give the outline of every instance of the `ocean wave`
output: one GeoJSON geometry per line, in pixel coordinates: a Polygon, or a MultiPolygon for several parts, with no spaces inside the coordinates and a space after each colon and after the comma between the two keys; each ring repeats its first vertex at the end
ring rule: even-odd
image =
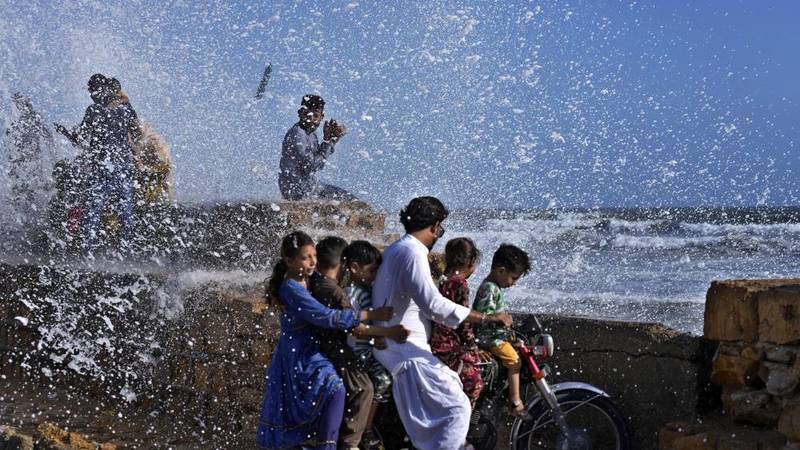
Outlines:
{"type": "Polygon", "coordinates": [[[705,235],[714,235],[738,233],[739,234],[755,234],[760,235],[771,234],[796,234],[800,235],[800,223],[757,224],[723,224],[701,223],[681,223],[681,227],[690,232],[705,235]]]}
{"type": "MultiPolygon", "coordinates": [[[[568,315],[594,318],[646,322],[658,322],[674,329],[696,334],[702,334],[703,321],[704,295],[667,296],[629,295],[607,292],[587,292],[583,293],[567,292],[555,289],[515,289],[509,293],[509,310],[537,314],[568,315]]],[[[559,330],[553,330],[557,339],[559,330]]]]}
{"type": "Polygon", "coordinates": [[[578,292],[549,288],[537,288],[517,286],[510,290],[507,295],[511,306],[529,305],[536,303],[548,304],[570,302],[590,302],[613,303],[624,305],[639,303],[680,303],[705,304],[705,293],[700,294],[690,293],[666,296],[662,295],[641,293],[633,294],[627,294],[605,291],[590,291],[578,292]]]}
{"type": "Polygon", "coordinates": [[[658,236],[644,236],[620,234],[613,237],[610,244],[614,247],[620,247],[638,249],[665,249],[704,248],[711,247],[724,241],[725,237],[718,236],[700,237],[680,237],[658,236]]]}

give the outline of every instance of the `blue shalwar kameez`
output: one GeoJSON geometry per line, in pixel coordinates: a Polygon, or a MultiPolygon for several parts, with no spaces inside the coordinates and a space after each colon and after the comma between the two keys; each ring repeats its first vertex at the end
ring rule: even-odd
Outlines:
{"type": "MultiPolygon", "coordinates": [[[[257,434],[257,443],[260,449],[287,449],[302,446],[336,449],[336,436],[318,436],[320,423],[330,420],[332,414],[326,409],[335,404],[343,404],[344,385],[331,362],[320,352],[318,328],[349,330],[359,324],[359,312],[351,309],[329,309],[317,301],[302,284],[293,280],[285,280],[279,288],[279,297],[284,307],[280,320],[281,334],[268,369],[265,391],[257,434]]],[[[338,411],[339,422],[342,412],[338,411]]]]}

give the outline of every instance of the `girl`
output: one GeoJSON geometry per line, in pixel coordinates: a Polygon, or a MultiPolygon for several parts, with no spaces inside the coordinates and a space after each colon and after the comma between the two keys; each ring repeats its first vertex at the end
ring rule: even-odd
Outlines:
{"type": "Polygon", "coordinates": [[[265,392],[257,434],[257,446],[262,449],[282,449],[301,446],[308,446],[316,449],[335,450],[345,399],[344,387],[331,362],[320,352],[317,328],[350,330],[364,320],[390,320],[391,308],[367,311],[329,309],[313,298],[307,289],[307,279],[314,271],[316,264],[316,252],[313,240],[305,233],[297,231],[285,236],[281,245],[281,258],[275,267],[267,287],[267,304],[281,311],[281,334],[268,369],[265,392]]]}
{"type": "MultiPolygon", "coordinates": [[[[435,323],[431,339],[431,347],[434,354],[452,369],[458,373],[465,391],[474,409],[484,384],[479,366],[479,352],[471,323],[464,322],[456,330],[435,323]]],[[[471,239],[463,237],[453,239],[447,242],[445,249],[445,272],[439,283],[439,289],[443,296],[463,306],[471,307],[467,280],[474,272],[480,256],[479,250],[471,239]]]]}

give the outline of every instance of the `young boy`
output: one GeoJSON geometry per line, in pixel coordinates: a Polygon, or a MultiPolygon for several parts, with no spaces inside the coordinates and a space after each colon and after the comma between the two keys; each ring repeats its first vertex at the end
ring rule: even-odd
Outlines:
{"type": "MultiPolygon", "coordinates": [[[[493,256],[490,273],[480,286],[472,309],[488,314],[504,312],[506,308],[506,299],[502,290],[514,286],[519,278],[529,272],[530,268],[529,257],[526,252],[515,246],[507,244],[502,244],[493,256]]],[[[510,331],[491,324],[484,324],[477,327],[476,334],[479,346],[491,352],[508,369],[509,385],[509,413],[516,417],[525,417],[527,413],[520,397],[520,372],[521,362],[518,354],[509,341],[510,331]]]]}
{"type": "MultiPolygon", "coordinates": [[[[374,396],[373,383],[366,368],[361,362],[358,356],[348,344],[348,336],[344,331],[332,330],[319,330],[321,351],[330,359],[343,381],[346,392],[344,413],[339,435],[339,448],[350,450],[357,449],[363,438],[365,430],[371,429],[370,412],[374,396]]],[[[313,296],[321,303],[332,309],[348,309],[352,307],[350,301],[344,291],[339,285],[343,277],[342,254],[348,243],[339,237],[326,237],[317,243],[317,271],[309,278],[309,289],[313,296]]],[[[388,328],[361,325],[354,330],[355,333],[388,337],[402,343],[409,334],[400,326],[388,328]]]]}
{"type": "MultiPolygon", "coordinates": [[[[342,259],[350,284],[344,289],[352,307],[359,310],[372,308],[371,288],[381,262],[381,252],[367,241],[354,241],[342,252],[342,259]]],[[[389,400],[391,385],[391,376],[385,368],[375,359],[372,353],[373,346],[380,349],[385,344],[382,337],[370,328],[370,333],[354,333],[348,337],[348,344],[368,371],[373,384],[374,400],[371,405],[364,435],[364,449],[376,448],[376,444],[380,444],[380,440],[373,435],[372,423],[379,404],[389,400]]],[[[401,325],[396,325],[407,333],[409,332],[401,325]]]]}

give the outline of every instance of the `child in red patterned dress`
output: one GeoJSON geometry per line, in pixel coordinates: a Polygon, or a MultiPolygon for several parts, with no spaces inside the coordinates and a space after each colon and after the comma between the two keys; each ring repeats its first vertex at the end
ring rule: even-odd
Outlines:
{"type": "MultiPolygon", "coordinates": [[[[431,339],[432,352],[459,375],[465,393],[474,408],[484,385],[479,365],[479,351],[471,324],[465,321],[456,329],[435,323],[431,339]]],[[[440,292],[450,300],[466,307],[471,307],[469,291],[467,280],[474,272],[481,253],[472,240],[465,237],[459,237],[448,241],[445,248],[445,272],[438,284],[440,292]]]]}

